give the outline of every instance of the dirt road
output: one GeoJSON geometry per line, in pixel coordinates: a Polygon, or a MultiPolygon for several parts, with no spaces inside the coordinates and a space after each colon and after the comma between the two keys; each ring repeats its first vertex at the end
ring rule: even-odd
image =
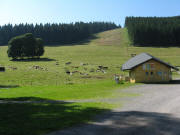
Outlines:
{"type": "Polygon", "coordinates": [[[124,98],[110,99],[109,102],[124,102],[124,106],[118,109],[118,108],[99,116],[92,122],[88,124],[83,125],[67,129],[62,131],[58,131],[48,135],[180,135],[180,84],[169,84],[171,85],[163,84],[149,84],[145,85],[136,86],[123,91],[125,92],[136,93],[140,93],[141,96],[130,98],[124,98]]]}

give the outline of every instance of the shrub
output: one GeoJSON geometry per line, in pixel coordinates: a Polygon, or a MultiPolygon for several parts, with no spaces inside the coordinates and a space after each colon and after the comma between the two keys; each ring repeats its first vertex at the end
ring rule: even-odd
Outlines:
{"type": "Polygon", "coordinates": [[[44,51],[43,40],[39,38],[35,38],[32,34],[33,33],[28,33],[26,34],[12,38],[8,43],[8,49],[7,54],[8,52],[8,57],[10,57],[14,59],[28,57],[28,58],[31,57],[39,57],[43,55],[44,53],[44,51]]]}

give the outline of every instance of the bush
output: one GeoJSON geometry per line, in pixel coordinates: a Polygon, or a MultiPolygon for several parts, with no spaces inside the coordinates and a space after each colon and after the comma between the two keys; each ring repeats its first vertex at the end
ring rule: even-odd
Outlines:
{"type": "Polygon", "coordinates": [[[36,41],[36,50],[35,48],[36,52],[35,50],[35,56],[38,56],[39,57],[43,55],[44,53],[44,48],[43,44],[44,44],[43,40],[41,38],[37,38],[36,41]]]}
{"type": "Polygon", "coordinates": [[[8,52],[8,57],[10,57],[14,59],[28,57],[26,58],[33,57],[39,57],[43,55],[44,53],[44,51],[43,40],[39,38],[35,38],[32,34],[33,33],[28,33],[26,34],[12,38],[8,43],[8,49],[7,54],[8,52]]]}

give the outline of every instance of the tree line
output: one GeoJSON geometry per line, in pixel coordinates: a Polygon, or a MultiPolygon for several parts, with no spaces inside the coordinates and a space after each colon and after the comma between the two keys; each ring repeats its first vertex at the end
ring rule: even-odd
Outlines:
{"type": "Polygon", "coordinates": [[[35,37],[42,38],[45,43],[48,44],[62,44],[73,43],[81,41],[87,38],[92,34],[108,30],[114,29],[118,27],[120,27],[113,23],[109,22],[91,22],[87,23],[81,22],[75,22],[77,23],[63,24],[65,23],[55,24],[48,24],[50,23],[44,24],[34,24],[36,25],[30,24],[23,24],[15,25],[9,24],[1,26],[0,27],[0,45],[6,45],[11,38],[13,37],[27,33],[32,33],[35,37]]]}
{"type": "Polygon", "coordinates": [[[153,46],[180,46],[180,16],[177,16],[173,17],[126,17],[125,23],[125,27],[127,27],[130,39],[134,45],[153,46]]]}

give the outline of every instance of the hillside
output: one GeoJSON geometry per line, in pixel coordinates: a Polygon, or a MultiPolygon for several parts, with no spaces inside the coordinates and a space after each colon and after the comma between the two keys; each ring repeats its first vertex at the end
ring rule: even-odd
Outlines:
{"type": "Polygon", "coordinates": [[[44,134],[69,127],[89,121],[93,116],[110,109],[120,107],[125,103],[119,99],[117,103],[116,100],[124,96],[124,99],[129,99],[132,97],[141,96],[138,94],[132,93],[128,91],[121,90],[133,85],[128,83],[116,85],[113,79],[114,74],[128,74],[128,72],[123,73],[120,69],[122,64],[129,59],[131,54],[134,53],[138,54],[142,52],[148,52],[167,61],[174,65],[180,65],[180,48],[172,47],[174,48],[154,48],[136,47],[130,46],[130,42],[128,38],[126,29],[115,29],[117,30],[108,31],[94,35],[94,39],[92,39],[83,43],[66,46],[45,47],[46,54],[38,61],[10,61],[7,56],[7,46],[0,47],[0,64],[6,67],[6,72],[0,72],[0,99],[2,103],[0,107],[2,108],[1,114],[0,128],[1,126],[0,134],[7,135],[13,134],[16,135],[25,135],[28,133],[35,135],[44,134]],[[109,101],[116,101],[109,104],[108,99],[116,99],[109,101]],[[21,120],[25,124],[18,124],[21,120]],[[20,129],[18,130],[8,130],[10,129],[20,129]],[[76,102],[77,100],[81,102],[76,102]]]}
{"type": "Polygon", "coordinates": [[[95,35],[95,39],[91,40],[91,44],[100,45],[121,45],[121,42],[122,38],[121,38],[123,35],[123,30],[121,29],[116,29],[114,30],[108,31],[100,33],[95,35]]]}
{"type": "Polygon", "coordinates": [[[131,54],[134,53],[138,54],[142,52],[146,52],[156,56],[176,66],[180,65],[180,48],[175,47],[169,48],[136,47],[130,46],[130,42],[129,42],[126,29],[115,29],[117,30],[108,31],[94,35],[94,39],[91,40],[87,43],[74,45],[64,46],[49,47],[45,47],[46,52],[40,61],[19,61],[14,62],[9,60],[6,52],[8,47],[0,47],[0,64],[6,67],[6,73],[0,73],[0,78],[1,84],[8,85],[57,85],[69,83],[82,83],[95,82],[101,80],[108,80],[113,79],[113,74],[128,74],[124,73],[120,70],[121,65],[127,60],[129,59],[131,54]],[[98,70],[98,66],[103,66],[109,68],[104,71],[98,70]],[[69,71],[74,73],[71,75],[65,73],[69,71]],[[64,64],[71,61],[71,64],[64,64]]]}

